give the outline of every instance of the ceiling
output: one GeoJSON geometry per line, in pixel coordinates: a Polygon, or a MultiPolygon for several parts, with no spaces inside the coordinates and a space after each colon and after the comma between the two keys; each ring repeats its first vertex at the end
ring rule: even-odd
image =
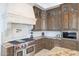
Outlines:
{"type": "Polygon", "coordinates": [[[59,5],[63,3],[27,3],[31,5],[31,6],[35,6],[43,10],[46,10],[58,7],[59,6],[61,6],[59,5]]]}
{"type": "Polygon", "coordinates": [[[41,7],[41,8],[46,9],[54,8],[60,5],[60,3],[35,3],[41,7]]]}

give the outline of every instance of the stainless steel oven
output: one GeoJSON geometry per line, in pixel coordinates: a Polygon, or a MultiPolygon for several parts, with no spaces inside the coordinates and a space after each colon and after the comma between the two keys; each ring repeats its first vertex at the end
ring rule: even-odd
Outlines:
{"type": "Polygon", "coordinates": [[[31,46],[27,46],[26,48],[19,49],[15,51],[15,56],[30,56],[34,55],[35,51],[35,45],[29,45],[31,46]]]}
{"type": "Polygon", "coordinates": [[[17,56],[23,56],[23,51],[18,51],[17,54],[17,56]]]}
{"type": "Polygon", "coordinates": [[[34,55],[35,51],[35,45],[34,41],[30,41],[32,42],[28,42],[28,44],[25,50],[25,54],[26,56],[30,56],[34,55]]]}
{"type": "Polygon", "coordinates": [[[29,46],[26,50],[26,54],[27,56],[31,56],[34,55],[35,51],[35,45],[33,45],[29,46]]]}

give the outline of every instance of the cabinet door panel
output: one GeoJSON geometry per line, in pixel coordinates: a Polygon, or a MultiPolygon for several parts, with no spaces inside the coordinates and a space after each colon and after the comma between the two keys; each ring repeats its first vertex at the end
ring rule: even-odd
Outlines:
{"type": "Polygon", "coordinates": [[[78,18],[78,4],[76,3],[71,3],[69,7],[70,7],[69,10],[69,29],[72,30],[77,30],[78,27],[77,26],[78,22],[77,24],[78,20],[77,22],[78,18]]]}
{"type": "Polygon", "coordinates": [[[79,52],[79,41],[77,41],[77,49],[79,52]]]}
{"type": "Polygon", "coordinates": [[[62,5],[62,29],[64,30],[68,30],[69,26],[69,13],[68,15],[69,11],[69,4],[66,3],[62,5]]]}
{"type": "Polygon", "coordinates": [[[77,30],[78,27],[77,26],[78,22],[77,24],[78,20],[77,22],[77,13],[69,13],[69,29],[72,30],[77,30]]]}
{"type": "Polygon", "coordinates": [[[68,16],[69,17],[68,13],[67,13],[63,15],[62,24],[63,22],[63,27],[64,31],[66,29],[68,29],[68,24],[69,20],[68,16]]]}
{"type": "Polygon", "coordinates": [[[48,16],[47,14],[47,29],[50,30],[60,30],[61,26],[61,9],[62,8],[58,7],[57,8],[49,10],[47,12],[48,16]]]}
{"type": "Polygon", "coordinates": [[[62,47],[72,49],[76,50],[76,48],[77,46],[75,41],[70,40],[66,39],[68,40],[62,40],[61,48],[62,47]]]}
{"type": "Polygon", "coordinates": [[[62,47],[61,46],[61,40],[55,39],[54,42],[54,46],[62,47]]]}
{"type": "Polygon", "coordinates": [[[37,20],[35,25],[33,26],[33,30],[42,30],[42,27],[43,23],[41,22],[43,22],[42,18],[41,14],[42,16],[42,10],[34,6],[34,8],[33,6],[34,10],[35,16],[37,20]]]}
{"type": "Polygon", "coordinates": [[[39,39],[35,41],[35,45],[36,43],[35,48],[35,53],[36,53],[43,49],[44,47],[43,39],[39,39]]]}
{"type": "Polygon", "coordinates": [[[14,47],[12,46],[13,47],[8,47],[7,50],[7,56],[14,56],[14,47]]]}
{"type": "Polygon", "coordinates": [[[53,30],[54,29],[54,25],[53,27],[54,24],[54,20],[53,22],[54,18],[54,17],[49,16],[47,20],[47,30],[53,30]]]}
{"type": "Polygon", "coordinates": [[[50,50],[51,49],[54,47],[54,41],[51,39],[47,39],[46,37],[45,42],[45,48],[50,50]]]}

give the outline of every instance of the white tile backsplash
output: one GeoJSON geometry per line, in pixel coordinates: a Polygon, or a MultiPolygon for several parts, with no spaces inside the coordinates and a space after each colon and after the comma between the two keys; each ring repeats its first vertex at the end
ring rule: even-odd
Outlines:
{"type": "Polygon", "coordinates": [[[33,31],[33,37],[36,37],[41,36],[42,32],[43,31],[33,31]]]}
{"type": "Polygon", "coordinates": [[[44,32],[45,36],[54,37],[56,37],[59,33],[61,36],[61,32],[59,31],[33,31],[33,35],[34,37],[41,36],[42,36],[42,32],[44,32]]]}
{"type": "Polygon", "coordinates": [[[46,36],[55,37],[60,34],[61,36],[61,32],[59,31],[46,31],[46,36]]]}
{"type": "MultiPolygon", "coordinates": [[[[4,32],[3,37],[2,43],[3,41],[3,43],[14,40],[17,40],[25,38],[29,38],[31,34],[31,31],[33,27],[32,25],[18,24],[9,24],[9,29],[6,29],[8,30],[4,32]],[[18,29],[18,30],[17,31],[17,29],[18,29]]],[[[59,33],[61,36],[61,32],[59,31],[33,31],[33,37],[37,37],[42,36],[42,32],[44,32],[45,36],[56,37],[59,33]]]]}
{"type": "Polygon", "coordinates": [[[3,37],[2,43],[3,42],[4,43],[9,41],[22,39],[25,38],[29,38],[30,37],[30,33],[33,26],[32,25],[20,24],[8,24],[12,26],[11,27],[10,26],[8,30],[4,32],[3,37]],[[19,29],[21,30],[17,32],[17,29],[19,29]]]}

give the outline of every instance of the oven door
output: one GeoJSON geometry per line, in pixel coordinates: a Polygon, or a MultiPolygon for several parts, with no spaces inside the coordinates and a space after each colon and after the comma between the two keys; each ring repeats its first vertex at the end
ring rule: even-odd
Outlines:
{"type": "Polygon", "coordinates": [[[35,51],[35,45],[32,45],[27,48],[26,49],[26,54],[27,56],[31,56],[34,55],[35,51]]]}
{"type": "Polygon", "coordinates": [[[17,56],[23,56],[23,51],[18,51],[17,54],[17,56]]]}
{"type": "Polygon", "coordinates": [[[15,52],[15,56],[24,56],[24,50],[22,49],[20,49],[15,52]]]}

